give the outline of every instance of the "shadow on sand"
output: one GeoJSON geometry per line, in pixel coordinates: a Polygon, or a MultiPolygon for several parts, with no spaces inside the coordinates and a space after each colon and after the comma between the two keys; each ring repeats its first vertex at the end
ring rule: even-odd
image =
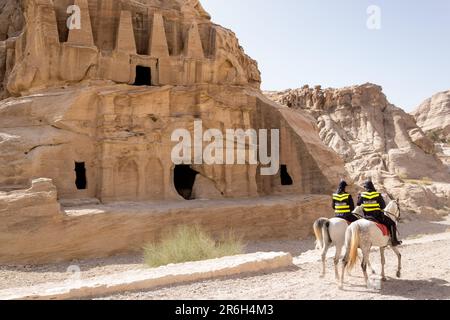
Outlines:
{"type": "Polygon", "coordinates": [[[399,296],[407,299],[422,300],[443,300],[450,299],[450,284],[447,280],[433,278],[428,280],[412,280],[390,279],[384,284],[380,293],[383,295],[392,296],[399,296]]]}

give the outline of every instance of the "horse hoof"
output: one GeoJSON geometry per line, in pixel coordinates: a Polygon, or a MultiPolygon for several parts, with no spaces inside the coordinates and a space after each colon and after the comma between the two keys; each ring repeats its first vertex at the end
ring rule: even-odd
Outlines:
{"type": "Polygon", "coordinates": [[[396,278],[401,278],[401,272],[399,272],[401,271],[397,272],[396,276],[398,277],[396,278]]]}
{"type": "Polygon", "coordinates": [[[388,281],[387,280],[386,276],[385,278],[384,276],[381,280],[384,282],[388,281]]]}
{"type": "Polygon", "coordinates": [[[339,290],[343,290],[344,289],[343,285],[339,285],[338,288],[339,290]]]}
{"type": "Polygon", "coordinates": [[[375,275],[376,275],[376,271],[374,270],[372,270],[372,274],[375,275]]]}
{"type": "Polygon", "coordinates": [[[324,279],[325,277],[325,275],[320,275],[320,279],[324,279]]]}

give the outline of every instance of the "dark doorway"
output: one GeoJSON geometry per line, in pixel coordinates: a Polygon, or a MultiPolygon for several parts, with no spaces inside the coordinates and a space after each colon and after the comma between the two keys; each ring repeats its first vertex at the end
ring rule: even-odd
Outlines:
{"type": "Polygon", "coordinates": [[[136,66],[136,76],[134,85],[137,86],[150,86],[152,85],[151,80],[151,68],[149,67],[140,66],[136,66]]]}
{"type": "Polygon", "coordinates": [[[188,200],[192,200],[192,192],[196,177],[198,173],[194,170],[188,165],[177,165],[174,170],[174,184],[177,191],[184,199],[188,200]]]}
{"type": "Polygon", "coordinates": [[[280,174],[281,180],[281,184],[284,186],[288,186],[293,185],[293,181],[291,177],[288,172],[287,165],[281,165],[280,174]]]}
{"type": "Polygon", "coordinates": [[[75,182],[76,186],[78,190],[85,190],[87,187],[86,168],[84,162],[75,162],[76,181],[75,182]]]}

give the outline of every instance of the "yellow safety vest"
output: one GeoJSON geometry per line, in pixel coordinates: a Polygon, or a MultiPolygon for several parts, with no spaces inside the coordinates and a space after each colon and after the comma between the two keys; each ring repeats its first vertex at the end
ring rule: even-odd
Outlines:
{"type": "Polygon", "coordinates": [[[369,212],[380,211],[382,210],[380,205],[376,199],[380,196],[380,193],[376,192],[364,192],[361,194],[363,201],[363,208],[365,212],[369,212]]]}
{"type": "Polygon", "coordinates": [[[349,194],[333,194],[333,200],[335,200],[335,213],[338,214],[350,213],[351,212],[349,202],[348,204],[348,200],[350,196],[349,194]]]}

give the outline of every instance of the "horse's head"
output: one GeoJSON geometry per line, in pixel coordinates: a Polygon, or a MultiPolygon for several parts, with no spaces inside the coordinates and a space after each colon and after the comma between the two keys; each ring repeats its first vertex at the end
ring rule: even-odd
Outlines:
{"type": "Polygon", "coordinates": [[[396,222],[399,222],[401,218],[401,212],[400,203],[398,199],[396,200],[392,200],[387,206],[384,211],[386,215],[387,215],[396,222]]]}
{"type": "Polygon", "coordinates": [[[363,208],[362,206],[357,206],[353,212],[353,214],[355,214],[362,217],[363,215],[364,217],[364,213],[363,208]]]}

